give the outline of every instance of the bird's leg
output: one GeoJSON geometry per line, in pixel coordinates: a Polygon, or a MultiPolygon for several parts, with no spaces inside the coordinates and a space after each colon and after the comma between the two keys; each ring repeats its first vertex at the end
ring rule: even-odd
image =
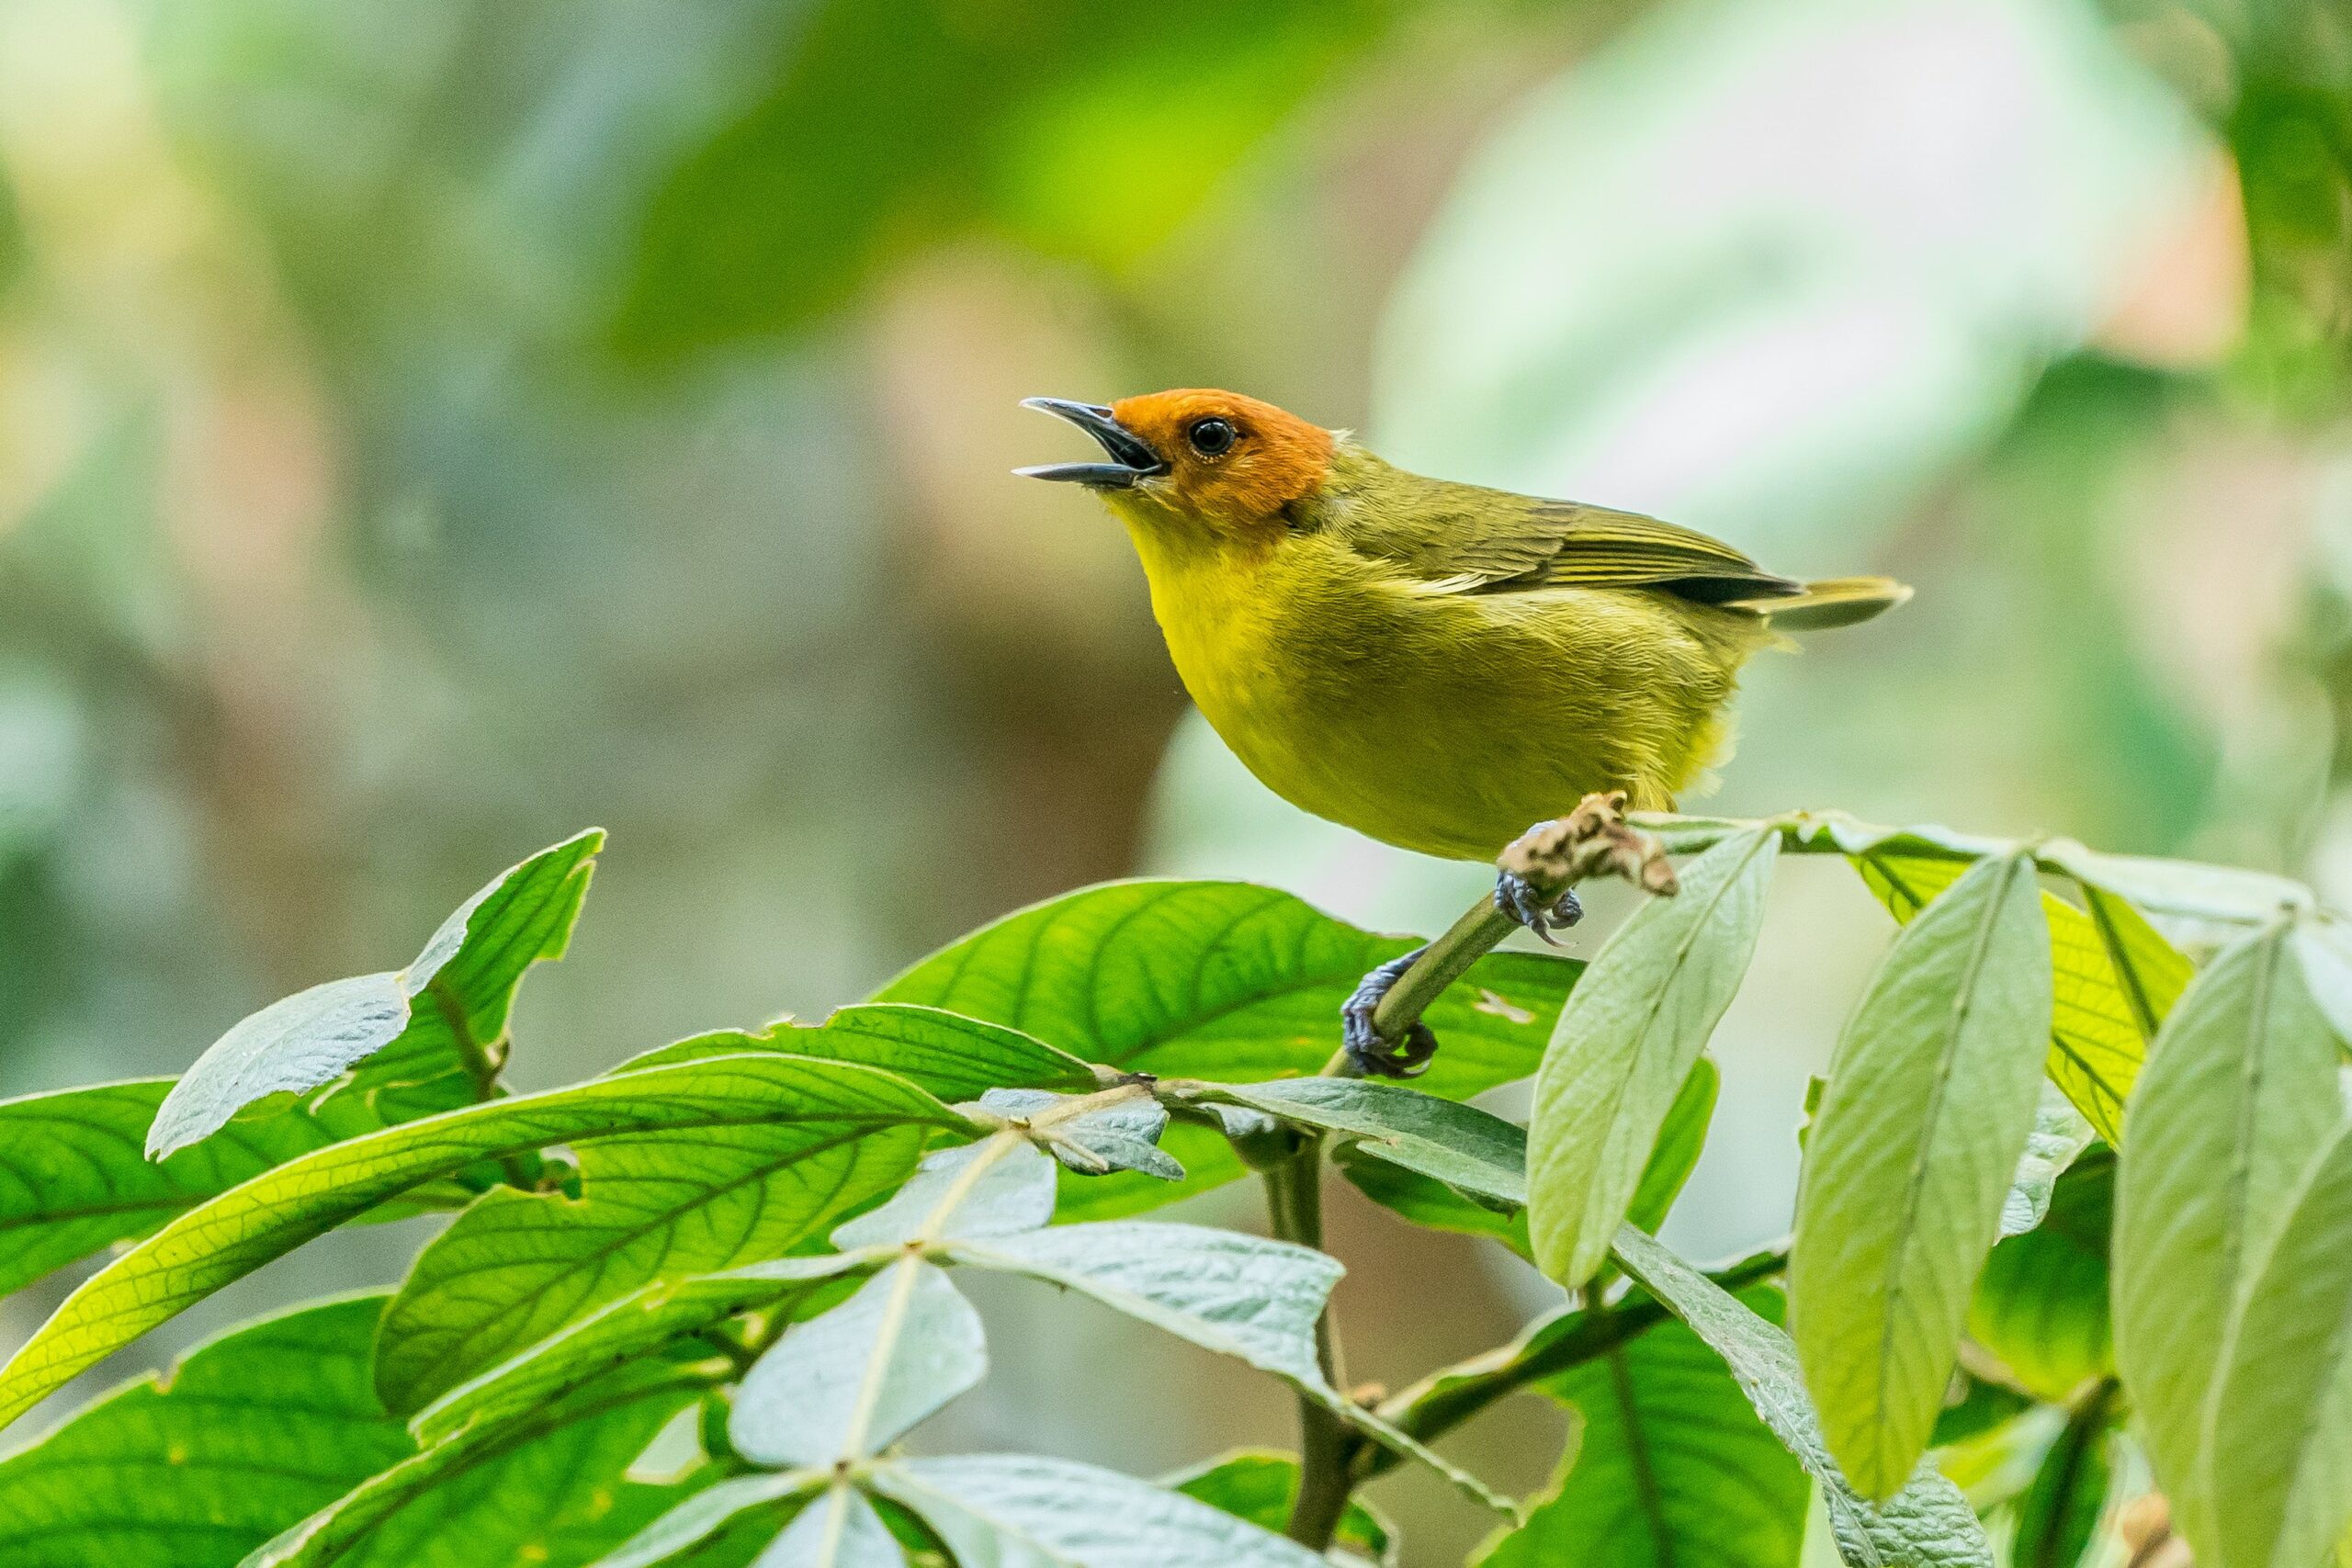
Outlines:
{"type": "MultiPolygon", "coordinates": [[[[1507,868],[1498,868],[1493,897],[1495,907],[1550,945],[1559,946],[1550,934],[1553,929],[1569,929],[1580,921],[1585,912],[1574,889],[1564,890],[1548,899],[1533,879],[1522,873],[1507,868]]],[[[1532,834],[1550,825],[1546,822],[1530,829],[1532,834]]]]}
{"type": "Polygon", "coordinates": [[[1392,1043],[1382,1037],[1374,1023],[1377,1007],[1398,980],[1428,949],[1426,943],[1384,964],[1366,974],[1342,1009],[1342,1046],[1348,1060],[1362,1076],[1405,1078],[1414,1077],[1424,1071],[1438,1044],[1432,1031],[1418,1019],[1413,1021],[1402,1043],[1392,1043]]]}

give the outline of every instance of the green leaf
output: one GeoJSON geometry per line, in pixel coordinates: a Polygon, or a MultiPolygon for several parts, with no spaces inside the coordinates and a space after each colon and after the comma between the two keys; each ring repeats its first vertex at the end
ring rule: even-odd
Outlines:
{"type": "Polygon", "coordinates": [[[1703,1055],[1695,1062],[1673,1100],[1636,1185],[1627,1223],[1654,1235],[1664,1222],[1702,1154],[1720,1089],[1720,1075],[1713,1061],[1703,1055]]]}
{"type": "Polygon", "coordinates": [[[2061,840],[2043,847],[2043,858],[2088,887],[2097,887],[2159,916],[2198,922],[2257,926],[2272,920],[2283,910],[2309,908],[2315,903],[2311,890],[2301,883],[2269,874],[2203,863],[2092,852],[2079,844],[2061,840]]]}
{"type": "Polygon", "coordinates": [[[757,1568],[899,1568],[907,1562],[904,1551],[863,1491],[838,1482],[822,1495],[808,1504],[761,1555],[757,1568]]]}
{"type": "Polygon", "coordinates": [[[2084,1562],[2103,1515],[2110,1479],[2109,1449],[2114,1418],[2112,1385],[2104,1386],[2084,1402],[2052,1445],[2019,1506],[2012,1559],[2013,1568],[2076,1568],[2084,1562]]]}
{"type": "Polygon", "coordinates": [[[2274,925],[2227,947],[2201,971],[2170,1014],[2130,1107],[2116,1177],[2113,1251],[2114,1352],[2154,1474],[2192,1545],[2211,1540],[2204,1454],[2217,1362],[2239,1294],[2283,1220],[2298,1179],[2342,1118],[2335,1040],[2307,989],[2285,925],[2274,925]]]}
{"type": "Polygon", "coordinates": [[[404,1113],[384,1116],[391,1122],[485,1097],[489,1077],[504,1058],[506,1028],[514,991],[534,962],[561,957],[605,836],[593,829],[514,866],[459,907],[403,970],[329,982],[278,1001],[240,1021],[209,1048],[164,1099],[148,1136],[148,1153],[157,1159],[213,1134],[246,1106],[273,1094],[313,1089],[367,1064],[358,1089],[404,1102],[404,1113]]]}
{"type": "Polygon", "coordinates": [[[1441,1182],[1368,1155],[1358,1145],[1339,1145],[1330,1155],[1340,1173],[1367,1197],[1415,1224],[1437,1230],[1491,1237],[1532,1263],[1532,1258],[1524,1209],[1504,1207],[1466,1198],[1441,1182]]]}
{"type": "Polygon", "coordinates": [[[911,1257],[876,1275],[844,1303],[792,1328],[752,1368],[740,1387],[728,1429],[731,1442],[745,1458],[774,1467],[821,1466],[874,1454],[980,1381],[989,1366],[979,1316],[938,1268],[911,1257]]]}
{"type": "Polygon", "coordinates": [[[294,1111],[232,1123],[218,1137],[154,1163],[143,1155],[143,1137],[172,1081],[155,1078],[42,1094],[0,1102],[0,1296],[115,1243],[143,1237],[178,1213],[279,1163],[334,1141],[330,1116],[294,1111]]]}
{"type": "Polygon", "coordinates": [[[826,1485],[830,1473],[810,1469],[781,1472],[758,1472],[718,1481],[689,1496],[597,1562],[594,1568],[651,1568],[655,1563],[698,1562],[685,1553],[739,1530],[771,1534],[784,1517],[797,1513],[805,1495],[826,1485]]]}
{"type": "Polygon", "coordinates": [[[1525,1130],[1476,1108],[1432,1097],[1402,1086],[1355,1079],[1313,1077],[1257,1084],[1205,1086],[1202,1098],[1209,1101],[1238,1105],[1351,1142],[1364,1155],[1434,1179],[1467,1195],[1510,1208],[1526,1203],[1525,1130]]]}
{"type": "Polygon", "coordinates": [[[782,1255],[819,1235],[841,1215],[904,1180],[920,1140],[914,1130],[878,1139],[867,1129],[783,1117],[610,1137],[576,1148],[582,1197],[500,1188],[484,1196],[420,1253],[384,1319],[378,1348],[378,1387],[390,1408],[412,1412],[594,1308],[650,1282],[782,1255]]]}
{"type": "Polygon", "coordinates": [[[2058,1179],[2046,1219],[2036,1229],[2001,1240],[1994,1248],[1975,1290],[1968,1318],[1968,1334],[2001,1362],[2017,1383],[2042,1399],[2062,1403],[2075,1395],[2086,1382],[2113,1373],[2108,1262],[2113,1193],[2114,1156],[2101,1146],[2058,1179]]]}
{"type": "Polygon", "coordinates": [[[83,1568],[113,1562],[146,1568],[226,1568],[281,1531],[413,1450],[406,1433],[378,1404],[369,1387],[368,1351],[382,1297],[369,1296],[313,1306],[238,1329],[191,1352],[168,1377],[144,1376],[92,1404],[38,1442],[0,1462],[0,1557],[13,1568],[83,1568]]]}
{"type": "MultiPolygon", "coordinates": [[[[1533,1507],[1521,1529],[1498,1539],[1476,1560],[1486,1568],[1550,1568],[1558,1564],[1608,1564],[1610,1568],[1794,1568],[1801,1550],[1809,1488],[1804,1471],[1759,1419],[1720,1356],[1680,1322],[1668,1321],[1592,1362],[1538,1385],[1580,1412],[1580,1435],[1549,1493],[1533,1507]]],[[[1780,1320],[1781,1293],[1762,1286],[1737,1298],[1769,1323],[1780,1320]]]]}
{"type": "Polygon", "coordinates": [[[2019,854],[1982,860],[1900,932],[1838,1043],[1802,1168],[1789,1280],[1796,1344],[1831,1449],[1861,1495],[1883,1499],[1905,1486],[1925,1450],[1952,1372],[1973,1281],[1999,1232],[2003,1202],[2031,1132],[2051,1010],[2050,947],[2031,858],[2019,854]]]}
{"type": "Polygon", "coordinates": [[[2186,1531],[2199,1561],[2222,1568],[2301,1568],[2327,1562],[2352,1518],[2352,1123],[2335,1129],[2291,1201],[2276,1239],[2242,1297],[2241,1315],[2224,1347],[2211,1422],[2208,1504],[2211,1535],[2186,1531]]]}
{"type": "Polygon", "coordinates": [[[1536,1082],[1529,1134],[1530,1228],[1539,1263],[1554,1280],[1572,1289],[1586,1283],[1606,1258],[1611,1236],[1629,1213],[1637,1186],[1670,1108],[1744,976],[1757,939],[1780,836],[1761,828],[1733,835],[1683,869],[1677,897],[1648,900],[1611,936],[1563,1009],[1536,1082]]]}
{"type": "Polygon", "coordinates": [[[910,1167],[927,1129],[969,1132],[962,1117],[894,1076],[853,1065],[781,1056],[741,1055],[674,1066],[460,1110],[325,1147],[266,1173],[178,1217],[84,1283],[0,1371],[0,1425],[11,1421],[75,1374],[229,1282],[401,1192],[483,1158],[620,1135],[781,1122],[802,1126],[811,1136],[812,1171],[860,1162],[871,1139],[910,1167]]]}
{"type": "Polygon", "coordinates": [[[928,1007],[871,1003],[842,1008],[816,1026],[782,1021],[763,1032],[721,1031],[674,1043],[632,1059],[615,1070],[619,1073],[750,1051],[767,1051],[856,1062],[890,1070],[949,1103],[975,1100],[992,1089],[1010,1087],[1088,1091],[1099,1088],[1093,1070],[1080,1059],[1013,1029],[928,1007]]]}
{"type": "Polygon", "coordinates": [[[1321,1557],[1289,1540],[1189,1497],[1091,1465],[1030,1456],[995,1455],[902,1461],[875,1466],[870,1477],[875,1489],[917,1514],[944,1540],[958,1562],[1003,1568],[1329,1568],[1321,1557]]]}
{"type": "Polygon", "coordinates": [[[758,1311],[788,1321],[842,1292],[842,1277],[876,1267],[883,1259],[872,1254],[830,1254],[773,1260],[719,1273],[657,1282],[608,1304],[518,1356],[452,1390],[413,1419],[412,1429],[424,1443],[440,1443],[469,1426],[496,1425],[561,1398],[619,1365],[664,1353],[744,1313],[758,1311]]]}
{"type": "Polygon", "coordinates": [[[985,1235],[1029,1230],[1047,1224],[1053,1216],[1055,1188],[1052,1162],[1029,1142],[989,1140],[927,1156],[917,1174],[884,1204],[840,1227],[831,1239],[842,1249],[899,1246],[912,1240],[985,1235]]]}
{"type": "MultiPolygon", "coordinates": [[[[1287,893],[1238,883],[1137,881],[1088,888],[1006,917],[913,966],[877,993],[876,1000],[927,1004],[1015,1027],[1094,1063],[1166,1077],[1249,1082],[1319,1073],[1339,1045],[1339,1010],[1368,970],[1414,947],[1414,940],[1374,935],[1325,915],[1287,893]]],[[[1582,964],[1545,954],[1491,953],[1439,998],[1425,1017],[1445,1044],[1417,1087],[1447,1099],[1464,1099],[1534,1072],[1553,1020],[1582,964]]],[[[1108,1219],[1238,1178],[1245,1168],[1212,1129],[1171,1126],[1163,1146],[1191,1174],[1181,1186],[1127,1174],[1064,1183],[1064,1217],[1108,1219]]]]}
{"type": "Polygon", "coordinates": [[[1723,1358],[1759,1417],[1822,1487],[1840,1553],[1852,1568],[1993,1568],[1992,1548],[1965,1496],[1926,1459],[1893,1499],[1875,1506],[1856,1495],[1830,1454],[1799,1368],[1795,1348],[1789,1337],[1647,1235],[1628,1226],[1620,1230],[1614,1255],[1629,1277],[1665,1304],[1723,1358]]]}
{"type": "MultiPolygon", "coordinates": [[[[1276,1534],[1284,1529],[1295,1502],[1300,1478],[1298,1461],[1292,1455],[1267,1450],[1242,1450],[1229,1452],[1192,1470],[1163,1478],[1162,1484],[1276,1534]]],[[[1360,1499],[1351,1499],[1335,1535],[1335,1544],[1378,1564],[1391,1564],[1396,1560],[1397,1543],[1391,1529],[1360,1499]]]]}
{"type": "Polygon", "coordinates": [[[476,1426],[376,1476],[241,1563],[241,1568],[471,1568],[487,1563],[546,1564],[549,1568],[579,1568],[625,1540],[676,1501],[680,1488],[631,1482],[625,1473],[664,1424],[709,1383],[711,1376],[665,1370],[651,1377],[623,1373],[608,1382],[494,1426],[476,1426]]]}
{"type": "MultiPolygon", "coordinates": [[[[1170,1122],[1166,1110],[1148,1093],[1136,1092],[1071,1115],[1052,1116],[1037,1128],[1036,1134],[1062,1166],[1086,1175],[1101,1175],[1116,1170],[1138,1171],[1163,1180],[1179,1181],[1186,1175],[1182,1166],[1157,1146],[1170,1122]]],[[[1035,1089],[999,1089],[981,1095],[978,1103],[985,1111],[1026,1122],[1068,1102],[1068,1097],[1035,1089]]]]}
{"type": "Polygon", "coordinates": [[[2000,1228],[2002,1236],[2015,1236],[2035,1228],[2046,1214],[2056,1182],[2095,1140],[2095,1131],[2058,1087],[2046,1081],[2041,1086],[2032,1129],[2003,1203],[2000,1228]]]}
{"type": "MultiPolygon", "coordinates": [[[[2109,1145],[2118,1144],[2123,1110],[2157,1026],[2193,973],[2192,964],[2126,902],[2085,886],[2089,914],[2044,891],[2041,904],[2049,930],[2054,995],[2047,1074],[2109,1145]]],[[[1968,861],[1945,855],[1905,852],[1906,835],[1858,850],[1853,860],[1865,882],[1899,921],[1905,922],[1968,870],[1968,861]]]]}

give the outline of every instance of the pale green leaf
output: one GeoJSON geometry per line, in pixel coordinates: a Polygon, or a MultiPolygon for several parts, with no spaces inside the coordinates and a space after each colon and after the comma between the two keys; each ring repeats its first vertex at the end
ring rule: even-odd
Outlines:
{"type": "Polygon", "coordinates": [[[37,1442],[0,1462],[0,1560],[13,1568],[91,1568],[101,1563],[156,1568],[223,1568],[414,1450],[405,1432],[378,1404],[369,1386],[368,1349],[382,1297],[371,1296],[311,1307],[235,1330],[191,1352],[166,1378],[142,1377],[89,1406],[37,1442]]]}
{"type": "Polygon", "coordinates": [[[899,1461],[875,1467],[870,1480],[875,1489],[918,1514],[947,1544],[960,1563],[995,1568],[1329,1568],[1322,1558],[1294,1542],[1187,1496],[1091,1465],[1016,1454],[899,1461]]]}
{"type": "MultiPolygon", "coordinates": [[[[1339,1010],[1368,970],[1412,948],[1413,939],[1373,935],[1323,914],[1288,893],[1239,883],[1136,881],[1088,888],[1011,915],[924,960],[882,988],[876,1000],[930,1004],[1015,1027],[1093,1063],[1167,1077],[1248,1082],[1318,1073],[1339,1047],[1339,1010]]],[[[1425,1017],[1444,1044],[1418,1087],[1460,1100],[1534,1072],[1554,1018],[1582,964],[1545,954],[1490,953],[1437,999],[1425,1017]]],[[[1064,1218],[1110,1218],[1236,1179],[1245,1170],[1224,1139],[1210,1129],[1180,1124],[1170,1129],[1164,1147],[1190,1174],[1181,1185],[1130,1173],[1064,1182],[1064,1218]]]]}
{"type": "Polygon", "coordinates": [[[1646,1163],[1670,1108],[1744,976],[1758,931],[1780,837],[1757,829],[1732,836],[1682,870],[1677,897],[1648,900],[1611,937],[1564,1007],[1538,1076],[1529,1133],[1530,1230],[1539,1263],[1552,1278],[1571,1289],[1586,1283],[1607,1258],[1611,1238],[1628,1213],[1646,1163]]]}
{"type": "Polygon", "coordinates": [[[1311,1077],[1263,1083],[1205,1085],[1203,1099],[1238,1105],[1351,1142],[1364,1155],[1434,1179],[1466,1194],[1511,1208],[1526,1202],[1525,1130],[1476,1108],[1433,1097],[1402,1086],[1355,1079],[1311,1077]]]}
{"type": "Polygon", "coordinates": [[[1758,1416],[1821,1485],[1840,1553],[1852,1568],[1993,1568],[1994,1555],[1982,1526],[1962,1493],[1924,1459],[1903,1489],[1885,1504],[1874,1506],[1855,1494],[1829,1451],[1789,1337],[1653,1239],[1627,1225],[1618,1233],[1616,1261],[1634,1281],[1661,1302],[1724,1359],[1758,1416]]]}
{"type": "Polygon", "coordinates": [[[2030,1230],[2042,1222],[2057,1181],[2097,1137],[2093,1128],[2055,1085],[2046,1081],[2041,1085],[2033,1125],[2001,1210],[2000,1235],[2010,1237],[2030,1230]]]}
{"type": "Polygon", "coordinates": [[[1982,860],[1901,931],[1841,1037],[1804,1153],[1790,1271],[1792,1314],[1800,1356],[1830,1448],[1860,1494],[1884,1499],[1904,1487],[1925,1450],[1952,1371],[1974,1280],[1999,1233],[2003,1204],[2032,1127],[2051,1010],[2050,946],[2031,859],[2021,854],[1982,860]]]}
{"type": "Polygon", "coordinates": [[[330,1145],[275,1168],[182,1215],[84,1283],[0,1371],[0,1425],[14,1419],[77,1373],[225,1284],[404,1190],[481,1159],[620,1135],[780,1122],[798,1124],[818,1134],[810,1158],[852,1163],[867,1138],[887,1143],[910,1168],[926,1131],[969,1132],[961,1116],[892,1075],[858,1066],[782,1056],[742,1055],[688,1064],[465,1109],[330,1145]]]}
{"type": "Polygon", "coordinates": [[[2307,1568],[2324,1562],[2352,1520],[2352,1124],[2335,1129],[2291,1201],[2272,1246],[2253,1274],[2223,1356],[2209,1443],[2211,1537],[2187,1532],[2199,1561],[2220,1568],[2307,1568]]]}
{"type": "MultiPolygon", "coordinates": [[[[1266,1450],[1244,1450],[1228,1452],[1194,1468],[1161,1479],[1163,1485],[1277,1534],[1285,1529],[1298,1493],[1300,1471],[1297,1460],[1290,1454],[1266,1450]]],[[[1360,1498],[1351,1498],[1338,1528],[1334,1545],[1386,1568],[1396,1561],[1396,1541],[1392,1529],[1360,1498]]]]}
{"type": "MultiPolygon", "coordinates": [[[[1809,1487],[1804,1471],[1758,1416],[1723,1359],[1682,1323],[1668,1320],[1591,1362],[1537,1385],[1580,1413],[1578,1436],[1549,1493],[1536,1503],[1521,1529],[1496,1540],[1477,1560],[1486,1568],[1552,1568],[1562,1563],[1603,1568],[1794,1568],[1801,1547],[1809,1487]]],[[[1770,1323],[1781,1317],[1780,1291],[1761,1286],[1737,1298],[1770,1323]]]]}
{"type": "Polygon", "coordinates": [[[2241,1291],[2282,1221],[2299,1178],[2342,1118],[2335,1040],[2305,987],[2286,925],[2253,933],[2222,952],[2197,976],[2167,1019],[2131,1105],[2116,1178],[2113,1254],[2114,1352],[2155,1478],[2191,1543],[2210,1539],[2204,1458],[2218,1356],[2241,1291]]]}
{"type": "Polygon", "coordinates": [[[312,1089],[368,1063],[365,1091],[406,1101],[402,1112],[380,1117],[388,1122],[484,1097],[485,1074],[503,1060],[505,1030],[514,991],[530,964],[563,953],[604,836],[592,829],[513,867],[458,908],[403,970],[328,982],[280,1000],[242,1021],[211,1045],[172,1089],[155,1116],[146,1146],[156,1159],[213,1134],[243,1108],[272,1094],[312,1089]]]}
{"type": "Polygon", "coordinates": [[[865,1495],[855,1488],[838,1482],[822,1495],[809,1503],[762,1554],[755,1568],[898,1568],[907,1561],[903,1551],[865,1495]]]}
{"type": "Polygon", "coordinates": [[[829,1472],[803,1470],[779,1472],[757,1472],[720,1480],[695,1493],[597,1562],[594,1568],[651,1568],[658,1563],[690,1561],[685,1554],[740,1526],[758,1526],[763,1517],[773,1520],[763,1527],[769,1531],[800,1506],[802,1498],[828,1483],[829,1472]]]}
{"type": "Polygon", "coordinates": [[[1703,1055],[1694,1063],[1668,1111],[1636,1186],[1628,1212],[1628,1224],[1654,1235],[1664,1222],[1702,1156],[1720,1090],[1720,1075],[1713,1062],[1703,1055]]]}
{"type": "Polygon", "coordinates": [[[939,1269],[911,1257],[876,1275],[844,1303],[792,1328],[751,1369],[739,1389],[729,1426],[729,1439],[743,1457],[772,1466],[812,1466],[860,1459],[883,1448],[980,1381],[988,1366],[982,1326],[977,1314],[939,1269]]]}
{"type": "Polygon", "coordinates": [[[1033,1145],[1024,1141],[993,1139],[933,1154],[925,1158],[916,1175],[882,1205],[837,1229],[831,1240],[841,1248],[898,1246],[911,1240],[987,1235],[1035,1229],[1048,1224],[1054,1214],[1055,1183],[1052,1161],[1033,1145]]]}
{"type": "MultiPolygon", "coordinates": [[[[1036,1133],[1057,1161],[1083,1175],[1101,1175],[1116,1170],[1136,1171],[1165,1180],[1182,1180],[1186,1173],[1181,1165],[1157,1146],[1169,1125],[1169,1114],[1154,1097],[1139,1090],[1072,1114],[1053,1116],[1036,1133]]],[[[1066,1103],[1068,1097],[1035,1089],[999,1089],[981,1095],[978,1104],[997,1115],[1028,1122],[1066,1103]]]]}

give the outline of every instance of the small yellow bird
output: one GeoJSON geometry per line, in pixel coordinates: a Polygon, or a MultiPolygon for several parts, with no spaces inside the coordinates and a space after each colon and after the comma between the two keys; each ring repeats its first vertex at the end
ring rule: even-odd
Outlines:
{"type": "MultiPolygon", "coordinates": [[[[1904,602],[1910,590],[1885,577],[1802,582],[1768,572],[1742,553],[1704,536],[1642,515],[1430,479],[1396,468],[1351,439],[1257,400],[1217,389],[1174,389],[1100,406],[1042,397],[1025,402],[1085,429],[1111,459],[1018,470],[1092,489],[1126,526],[1148,576],[1153,607],[1179,674],[1211,725],[1261,780],[1293,804],[1391,844],[1443,857],[1488,860],[1533,823],[1566,813],[1589,792],[1623,790],[1636,808],[1668,809],[1730,750],[1724,711],[1746,660],[1787,630],[1851,625],[1904,602]]],[[[1505,878],[1497,901],[1538,931],[1577,918],[1573,898],[1544,909],[1505,878]]]]}

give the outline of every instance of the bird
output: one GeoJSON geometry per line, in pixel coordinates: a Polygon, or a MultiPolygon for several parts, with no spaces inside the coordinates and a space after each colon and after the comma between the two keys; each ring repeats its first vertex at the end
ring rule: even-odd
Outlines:
{"type": "MultiPolygon", "coordinates": [[[[1216,732],[1261,781],[1292,804],[1388,844],[1443,858],[1490,860],[1532,824],[1566,814],[1588,795],[1621,791],[1634,809],[1663,811],[1708,784],[1732,749],[1727,706],[1747,660],[1795,632],[1858,624],[1905,602],[1911,590],[1886,576],[1792,580],[1705,535],[1639,513],[1427,477],[1391,465],[1353,437],[1242,393],[1187,387],[1100,404],[1042,397],[1023,401],[1091,435],[1105,460],[1025,467],[1015,473],[1092,491],[1125,526],[1144,569],[1153,613],[1184,687],[1216,732]]],[[[1497,904],[1543,936],[1581,914],[1572,894],[1547,905],[1507,872],[1498,876],[1497,904]]],[[[1405,1077],[1393,1043],[1372,1039],[1362,990],[1346,1019],[1349,1055],[1364,1070],[1405,1077]]]]}

